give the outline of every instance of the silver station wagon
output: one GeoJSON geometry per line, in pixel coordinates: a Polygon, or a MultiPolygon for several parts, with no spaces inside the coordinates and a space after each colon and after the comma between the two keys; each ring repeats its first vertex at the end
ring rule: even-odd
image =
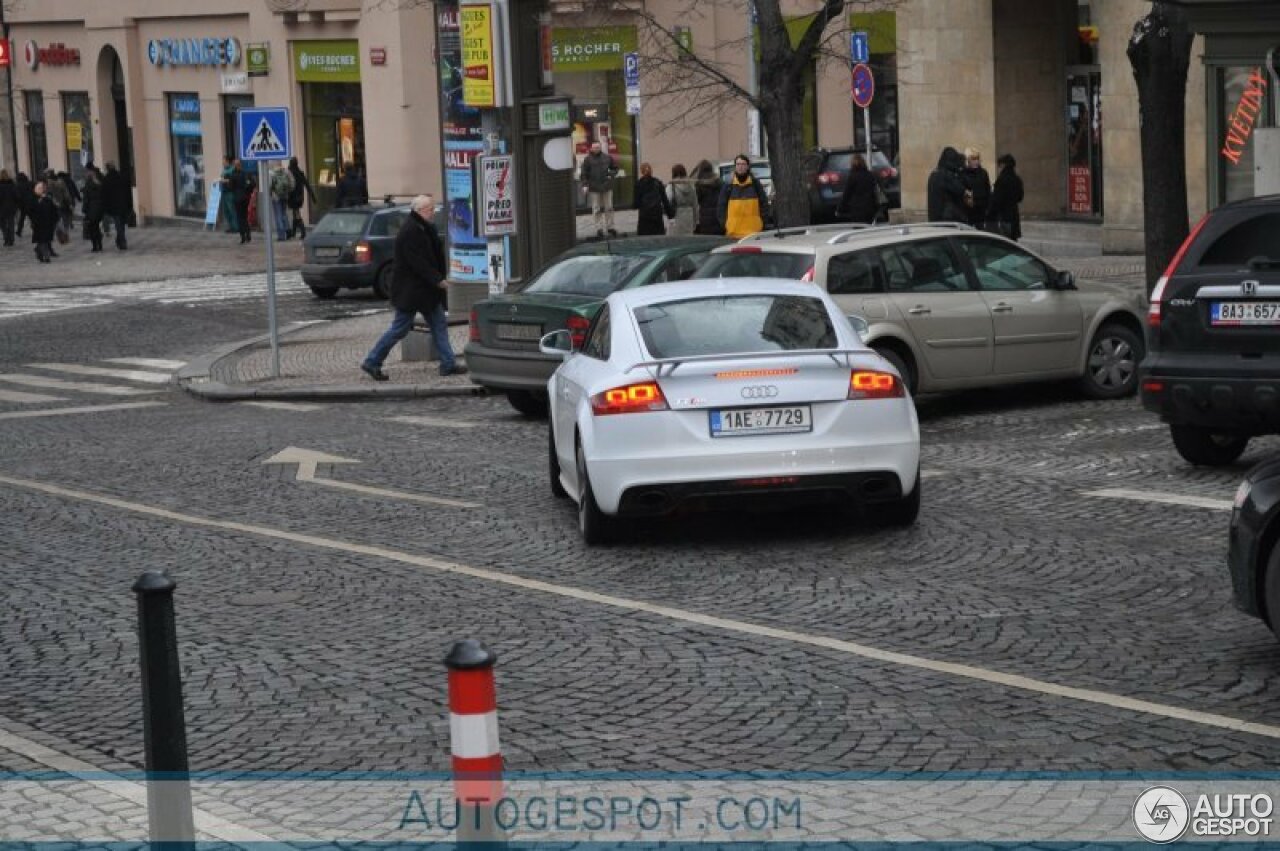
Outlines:
{"type": "Polygon", "coordinates": [[[1086,396],[1103,399],[1133,395],[1137,386],[1137,368],[1144,354],[1143,319],[1146,310],[1145,295],[1118,286],[1076,281],[1070,272],[1055,270],[1049,263],[1010,240],[961,225],[941,224],[866,226],[838,224],[761,232],[713,252],[695,273],[698,278],[777,277],[807,280],[824,287],[845,313],[865,319],[864,341],[893,363],[913,394],[1076,377],[1086,396]]]}

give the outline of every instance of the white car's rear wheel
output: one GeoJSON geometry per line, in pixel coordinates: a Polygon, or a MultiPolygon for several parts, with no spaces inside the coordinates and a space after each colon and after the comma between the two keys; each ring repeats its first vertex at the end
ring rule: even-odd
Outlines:
{"type": "Polygon", "coordinates": [[[548,425],[548,461],[550,488],[554,497],[563,499],[569,496],[560,481],[561,470],[555,444],[554,430],[548,425]]]}
{"type": "Polygon", "coordinates": [[[580,531],[584,541],[588,546],[592,546],[609,543],[613,540],[616,530],[616,520],[604,514],[596,503],[590,483],[584,452],[580,444],[576,451],[576,463],[579,488],[578,514],[580,531]]]}
{"type": "Polygon", "coordinates": [[[922,480],[917,470],[915,485],[910,494],[892,502],[874,505],[870,513],[872,520],[881,525],[903,527],[913,525],[918,517],[921,501],[922,480]]]}

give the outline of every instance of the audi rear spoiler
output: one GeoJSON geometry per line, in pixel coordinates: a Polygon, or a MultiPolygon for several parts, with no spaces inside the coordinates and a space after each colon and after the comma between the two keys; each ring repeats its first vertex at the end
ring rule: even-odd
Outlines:
{"type": "Polygon", "coordinates": [[[658,370],[657,377],[663,377],[663,369],[668,368],[666,375],[671,375],[681,366],[690,363],[703,363],[721,360],[760,360],[773,358],[817,355],[830,357],[836,364],[840,366],[839,356],[860,355],[867,355],[872,350],[864,349],[817,349],[740,353],[676,357],[648,361],[636,363],[626,369],[627,373],[644,368],[654,368],[658,370]]]}

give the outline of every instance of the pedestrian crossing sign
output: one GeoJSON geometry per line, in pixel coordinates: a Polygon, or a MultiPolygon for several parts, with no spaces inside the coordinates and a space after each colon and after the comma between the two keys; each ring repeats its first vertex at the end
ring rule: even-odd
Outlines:
{"type": "Polygon", "coordinates": [[[253,162],[286,159],[292,156],[289,131],[290,125],[288,107],[256,107],[237,110],[237,117],[240,159],[244,162],[253,162]]]}

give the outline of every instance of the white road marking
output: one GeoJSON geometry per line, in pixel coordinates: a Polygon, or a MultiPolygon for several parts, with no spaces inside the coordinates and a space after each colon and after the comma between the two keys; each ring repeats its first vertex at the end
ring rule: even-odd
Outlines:
{"type": "Polygon", "coordinates": [[[920,475],[921,479],[929,479],[942,477],[946,475],[948,471],[942,470],[921,470],[920,475]]]}
{"type": "Polygon", "coordinates": [[[324,405],[312,403],[272,401],[245,401],[238,404],[248,405],[261,408],[300,412],[309,412],[324,409],[324,405]]]}
{"type": "Polygon", "coordinates": [[[159,392],[156,390],[65,381],[61,379],[35,375],[23,374],[0,374],[0,381],[10,382],[22,385],[95,394],[120,396],[143,395],[159,392]]]}
{"type": "Polygon", "coordinates": [[[297,481],[310,483],[379,497],[459,508],[482,508],[476,503],[373,487],[327,479],[317,478],[317,466],[322,463],[335,464],[354,464],[360,461],[296,447],[287,447],[262,463],[279,465],[298,464],[297,481]]]}
{"type": "Polygon", "coordinates": [[[388,420],[414,425],[418,425],[451,428],[474,428],[480,424],[475,422],[427,416],[406,416],[389,417],[388,420]]]}
{"type": "MultiPolygon", "coordinates": [[[[130,781],[74,757],[0,728],[0,749],[19,755],[55,771],[66,773],[107,793],[136,805],[145,811],[148,803],[146,783],[130,781]]],[[[200,809],[193,807],[193,820],[197,831],[227,842],[264,842],[276,844],[270,837],[200,809]]]]}
{"type": "Polygon", "coordinates": [[[33,418],[96,413],[101,412],[127,410],[153,407],[168,406],[163,402],[134,402],[126,403],[48,409],[16,411],[0,413],[0,420],[33,418]]]}
{"type": "Polygon", "coordinates": [[[162,370],[176,370],[186,366],[186,362],[174,360],[125,357],[127,358],[117,358],[105,359],[104,362],[125,365],[129,365],[162,370]]]}
{"type": "Polygon", "coordinates": [[[105,506],[196,527],[258,536],[341,553],[368,556],[441,573],[463,576],[501,585],[718,630],[826,649],[851,656],[993,685],[1167,719],[1280,740],[1280,727],[1208,712],[1143,700],[1092,689],[1080,688],[964,664],[943,661],[839,639],[778,628],[590,591],[377,546],[364,545],[258,525],[202,517],[31,480],[0,475],[1,484],[71,500],[105,506]]]}
{"type": "Polygon", "coordinates": [[[105,377],[151,384],[166,384],[172,380],[171,376],[163,373],[138,370],[115,369],[77,364],[42,363],[29,363],[24,366],[31,368],[80,375],[105,377]]]}
{"type": "MultiPolygon", "coordinates": [[[[0,293],[0,319],[12,318],[58,311],[96,307],[122,301],[144,301],[167,303],[251,300],[264,299],[266,295],[266,280],[264,272],[246,275],[212,276],[106,285],[96,285],[5,293],[0,293]]],[[[309,289],[302,281],[299,270],[277,272],[277,292],[280,297],[311,297],[309,289]]]]}
{"type": "Polygon", "coordinates": [[[64,401],[62,397],[50,396],[48,395],[0,389],[0,401],[18,403],[44,403],[49,402],[64,401]]]}
{"type": "Polygon", "coordinates": [[[1219,499],[1163,492],[1122,489],[1105,489],[1082,492],[1084,496],[1130,500],[1144,502],[1175,505],[1216,510],[1232,510],[1233,504],[1231,500],[1219,499]]]}

